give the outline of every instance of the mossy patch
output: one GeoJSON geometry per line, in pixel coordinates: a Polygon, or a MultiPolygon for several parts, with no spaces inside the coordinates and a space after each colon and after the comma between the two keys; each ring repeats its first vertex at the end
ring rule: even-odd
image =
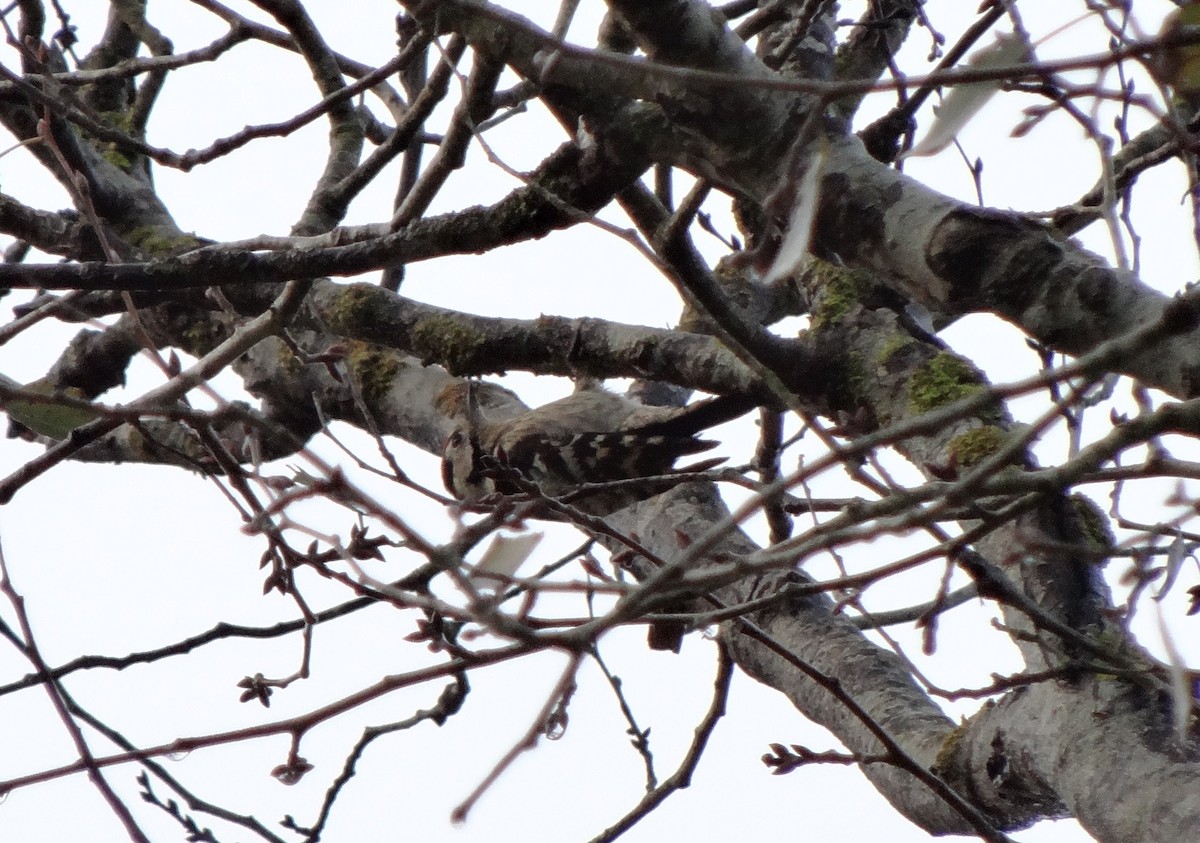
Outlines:
{"type": "Polygon", "coordinates": [[[381,299],[385,294],[380,288],[363,283],[346,285],[341,289],[332,304],[326,317],[327,322],[337,331],[350,334],[359,326],[376,320],[384,305],[381,299]]]}
{"type": "Polygon", "coordinates": [[[1067,499],[1074,515],[1078,527],[1090,550],[1102,555],[1110,553],[1115,545],[1115,539],[1109,520],[1092,500],[1081,494],[1072,494],[1067,499]]]}
{"type": "Polygon", "coordinates": [[[915,371],[909,381],[908,395],[911,408],[918,414],[927,412],[953,403],[979,393],[983,388],[979,375],[969,363],[961,358],[948,352],[941,352],[915,371]]]}
{"type": "Polygon", "coordinates": [[[952,439],[948,445],[950,452],[955,455],[957,465],[962,468],[970,468],[982,462],[1000,449],[1006,440],[1006,432],[995,425],[985,425],[966,432],[952,439]]]}
{"type": "Polygon", "coordinates": [[[106,144],[101,148],[100,153],[102,158],[124,172],[129,172],[133,166],[133,161],[123,153],[118,150],[114,144],[106,144]]]}
{"type": "Polygon", "coordinates": [[[916,345],[916,341],[909,335],[896,330],[883,344],[876,355],[876,361],[885,371],[892,372],[902,371],[905,367],[902,363],[903,358],[894,361],[897,355],[906,350],[911,349],[916,345]]]}
{"type": "Polygon", "coordinates": [[[275,357],[278,367],[290,375],[297,376],[301,373],[302,366],[304,365],[290,344],[279,339],[275,345],[275,357]]]}
{"type": "MultiPolygon", "coordinates": [[[[116,142],[91,137],[96,149],[102,158],[123,171],[128,172],[132,170],[135,164],[135,158],[123,151],[116,142]]],[[[131,121],[132,111],[102,111],[97,113],[100,121],[127,135],[133,135],[133,129],[131,121]]]]}
{"type": "Polygon", "coordinates": [[[378,404],[386,395],[392,386],[401,367],[401,363],[395,352],[376,346],[360,342],[353,342],[346,357],[346,363],[352,376],[360,385],[364,399],[370,405],[378,404]]]}
{"type": "Polygon", "coordinates": [[[873,283],[868,273],[846,269],[829,264],[823,264],[820,268],[812,270],[817,274],[812,288],[819,291],[816,297],[816,304],[811,315],[813,327],[834,323],[851,312],[855,306],[860,303],[865,293],[871,289],[873,283]]]}
{"type": "Polygon", "coordinates": [[[207,354],[215,348],[229,336],[229,330],[220,324],[218,320],[201,318],[191,322],[179,335],[181,349],[194,357],[200,358],[207,354]]]}
{"type": "MultiPolygon", "coordinates": [[[[968,724],[965,720],[947,734],[938,752],[931,770],[936,774],[949,768],[951,762],[955,755],[958,745],[968,734],[968,724]]],[[[993,701],[987,701],[985,708],[993,705],[993,701]]]]}
{"type": "Polygon", "coordinates": [[[199,247],[203,244],[195,235],[188,233],[167,233],[159,226],[139,226],[124,233],[124,240],[148,256],[161,258],[173,256],[199,247]]]}
{"type": "Polygon", "coordinates": [[[458,318],[448,315],[432,315],[419,320],[410,330],[410,346],[414,354],[425,362],[439,362],[452,373],[463,373],[469,371],[471,362],[476,358],[479,347],[486,337],[465,324],[458,318]]]}
{"type": "Polygon", "coordinates": [[[845,382],[848,389],[850,403],[856,405],[869,402],[871,395],[872,378],[864,362],[862,355],[855,352],[848,352],[845,357],[845,382]]]}

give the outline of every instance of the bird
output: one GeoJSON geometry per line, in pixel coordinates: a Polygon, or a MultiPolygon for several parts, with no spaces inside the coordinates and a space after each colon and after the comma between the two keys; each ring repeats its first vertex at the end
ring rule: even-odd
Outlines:
{"type": "MultiPolygon", "coordinates": [[[[653,477],[647,484],[622,484],[611,489],[593,489],[569,500],[572,506],[588,515],[603,516],[660,493],[675,484],[669,475],[706,470],[724,462],[724,458],[709,458],[678,468],[674,464],[683,457],[706,452],[718,444],[698,435],[711,427],[744,415],[757,405],[753,400],[741,395],[719,396],[682,407],[648,406],[601,389],[585,388],[564,398],[501,420],[491,420],[479,405],[470,384],[459,384],[442,393],[437,405],[459,421],[444,443],[441,477],[448,492],[466,503],[477,503],[525,491],[515,478],[530,482],[546,497],[563,497],[578,491],[581,485],[653,477]]],[[[682,621],[659,620],[651,623],[647,641],[650,649],[679,652],[686,626],[682,621]]],[[[663,607],[668,611],[688,611],[685,602],[663,607]]]]}
{"type": "MultiPolygon", "coordinates": [[[[443,453],[442,474],[445,488],[459,500],[475,504],[494,495],[511,495],[522,491],[516,477],[535,484],[544,496],[561,497],[577,491],[582,484],[604,483],[647,477],[660,478],[681,472],[706,470],[725,461],[721,458],[710,458],[676,469],[676,460],[713,449],[718,443],[698,436],[705,429],[746,414],[755,404],[743,396],[721,396],[682,407],[650,407],[605,390],[589,388],[508,419],[493,421],[467,398],[458,424],[447,438],[443,453]]],[[[624,484],[613,491],[594,490],[571,501],[587,514],[604,515],[665,490],[671,483],[662,480],[645,484],[624,484]]]]}

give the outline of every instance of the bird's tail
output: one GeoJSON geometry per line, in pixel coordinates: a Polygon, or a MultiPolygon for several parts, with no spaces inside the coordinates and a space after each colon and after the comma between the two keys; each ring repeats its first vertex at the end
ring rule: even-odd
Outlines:
{"type": "Polygon", "coordinates": [[[753,398],[745,395],[724,395],[708,399],[680,408],[679,412],[669,417],[635,427],[630,431],[646,435],[654,435],[659,434],[671,437],[689,437],[709,428],[737,418],[753,410],[760,403],[753,398]]]}

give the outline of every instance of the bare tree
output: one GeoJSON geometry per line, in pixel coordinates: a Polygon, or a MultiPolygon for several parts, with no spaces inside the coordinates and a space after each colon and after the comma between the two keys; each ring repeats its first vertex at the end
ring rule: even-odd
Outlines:
{"type": "MultiPolygon", "coordinates": [[[[970,16],[912,1],[608,2],[603,24],[588,28],[567,0],[549,29],[483,0],[406,0],[357,24],[396,38],[393,57],[379,63],[339,51],[299,0],[255,0],[242,11],[199,0],[190,9],[224,34],[185,52],[147,4],[112,1],[99,39],[78,41],[66,1],[21,0],[3,12],[13,66],[5,66],[0,121],[70,198],[70,210],[51,210],[44,195],[0,194],[0,228],[8,239],[0,286],[29,292],[0,333],[5,343],[86,321],[37,381],[0,387],[12,434],[46,448],[0,481],[4,503],[75,461],[164,464],[208,477],[259,545],[265,590],[291,599],[291,619],[255,628],[230,623],[121,656],[49,660],[7,567],[0,631],[26,666],[0,693],[48,692],[78,757],[0,782],[4,793],[86,773],[132,839],[151,839],[142,814],[111,785],[112,770],[141,764],[142,797],[200,840],[211,817],[267,840],[317,840],[355,782],[356,762],[381,735],[457,716],[476,671],[554,651],[567,663],[532,725],[459,808],[460,819],[524,749],[565,729],[581,664],[602,661],[604,634],[628,625],[649,627],[652,648],[678,651],[681,635],[716,629],[719,681],[680,767],[658,781],[650,737],[612,675],[616,698],[648,770],[645,797],[595,839],[614,840],[691,781],[738,670],[786,696],[799,715],[830,730],[845,752],[820,752],[781,740],[763,760],[777,774],[816,764],[856,764],[886,802],[926,833],[995,840],[1044,819],[1073,817],[1099,841],[1189,840],[1200,836],[1200,773],[1194,712],[1196,678],[1170,640],[1157,658],[1133,637],[1132,622],[1200,608],[1184,566],[1198,542],[1190,440],[1200,429],[1200,298],[1181,276],[1163,293],[1142,280],[1143,235],[1193,269],[1198,242],[1194,4],[1161,23],[1171,3],[1078,2],[1078,36],[1048,30],[1035,3],[986,2],[970,16]],[[194,657],[232,641],[278,637],[300,643],[302,665],[288,677],[247,676],[238,687],[247,712],[324,681],[310,663],[312,643],[353,615],[382,608],[399,620],[424,663],[399,673],[382,662],[369,682],[280,719],[152,743],[123,735],[72,696],[72,682],[89,672],[194,657]],[[669,285],[685,305],[676,328],[639,327],[598,316],[518,319],[482,314],[465,284],[447,309],[411,292],[416,268],[582,229],[599,229],[613,251],[639,255],[648,285],[669,285]],[[1024,108],[1012,134],[1034,138],[1055,120],[1082,131],[1075,173],[1090,186],[1057,209],[988,207],[983,162],[963,156],[977,202],[954,200],[904,172],[949,146],[991,99],[1024,108]],[[289,234],[235,239],[184,230],[166,186],[324,124],[326,154],[289,234]],[[285,784],[324,774],[324,795],[308,817],[277,823],[209,800],[170,772],[162,757],[278,735],[291,741],[274,774],[285,784]],[[283,84],[310,93],[311,108],[201,143],[222,99],[173,101],[176,81],[207,65],[222,67],[251,45],[263,55],[295,55],[283,84]],[[945,689],[930,678],[946,613],[973,599],[994,607],[1024,666],[981,687],[945,689]],[[362,732],[338,773],[314,769],[303,747],[311,732],[411,687],[439,693],[436,703],[362,732]],[[1016,327],[993,350],[1037,361],[1019,378],[996,385],[955,345],[954,324],[987,313],[1016,327]],[[577,397],[532,413],[517,393],[484,378],[513,371],[576,379],[577,397]],[[706,458],[714,424],[753,411],[757,444],[721,466],[706,458]],[[1136,221],[1144,206],[1167,215],[1181,194],[1196,242],[1163,244],[1136,221]],[[573,527],[580,547],[539,567],[531,548],[544,525],[573,527]],[[159,367],[158,382],[123,403],[104,400],[141,357],[159,367]],[[156,116],[175,106],[189,114],[186,146],[161,143],[156,116]],[[430,487],[418,455],[399,440],[448,460],[446,490],[430,487]],[[510,160],[491,139],[528,131],[532,165],[510,160]],[[471,207],[451,190],[488,190],[497,171],[517,186],[471,207]],[[317,446],[348,426],[370,435],[337,457],[317,446]],[[225,401],[209,382],[232,371],[253,401],[225,401]],[[434,505],[456,528],[435,540],[414,511],[434,505]],[[1171,162],[1174,193],[1138,186],[1171,162]],[[984,700],[962,723],[947,714],[947,701],[984,700]],[[631,378],[627,401],[600,392],[602,380],[631,378]],[[928,585],[917,602],[897,582],[916,571],[928,585]],[[351,205],[371,223],[347,225],[351,205]],[[1158,494],[1148,516],[1135,501],[1158,494]]],[[[226,199],[255,212],[278,196],[252,183],[226,199]]],[[[555,285],[575,282],[570,264],[554,267],[555,285]]]]}

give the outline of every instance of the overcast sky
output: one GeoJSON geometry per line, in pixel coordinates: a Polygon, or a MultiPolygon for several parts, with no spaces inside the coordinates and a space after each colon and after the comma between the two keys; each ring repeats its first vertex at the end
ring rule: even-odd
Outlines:
{"type": "MultiPolygon", "coordinates": [[[[263,541],[240,534],[237,516],[211,481],[172,468],[68,464],[31,484],[0,512],[0,541],[16,587],[26,596],[44,657],[55,665],[85,653],[118,655],[179,640],[224,620],[256,626],[296,616],[289,600],[261,594],[263,541]]],[[[585,840],[617,820],[641,796],[642,761],[628,745],[624,722],[598,669],[586,663],[565,736],[526,754],[482,799],[464,826],[451,827],[448,816],[530,726],[565,660],[551,654],[475,672],[466,709],[440,729],[428,724],[381,739],[367,751],[329,826],[327,840],[585,840]]],[[[143,745],[281,719],[328,702],[378,679],[434,660],[421,647],[403,643],[415,618],[380,607],[317,631],[312,678],[276,695],[271,710],[238,702],[235,683],[246,674],[286,675],[299,663],[299,641],[229,642],[153,666],[75,676],[66,684],[82,704],[143,745]]],[[[896,814],[854,769],[818,765],[776,778],[759,761],[772,741],[836,749],[831,736],[801,719],[781,695],[737,674],[728,711],[690,789],[675,795],[623,839],[636,843],[669,839],[882,839],[905,843],[929,838],[896,814]]],[[[492,315],[587,315],[666,327],[679,316],[677,296],[632,248],[594,227],[582,226],[535,243],[410,266],[403,293],[426,301],[492,315]]],[[[190,174],[157,168],[155,180],[182,228],[216,240],[289,233],[325,155],[325,124],[318,123],[288,138],[261,141],[190,174]]],[[[289,812],[306,824],[362,726],[397,721],[435,702],[441,684],[394,693],[305,737],[302,752],[316,768],[296,787],[283,787],[268,775],[288,751],[283,738],[205,750],[165,764],[205,798],[274,822],[289,812]]],[[[219,62],[171,74],[151,128],[149,142],[181,151],[201,147],[246,125],[284,119],[319,99],[299,61],[247,44],[219,62]]],[[[1019,141],[1007,137],[1029,100],[1010,97],[990,106],[959,138],[970,157],[983,159],[984,203],[1001,209],[1046,210],[1078,199],[1097,178],[1096,152],[1076,123],[1056,115],[1019,141]]],[[[646,652],[642,629],[606,636],[602,651],[651,735],[661,775],[669,775],[709,702],[716,648],[700,634],[690,635],[680,656],[646,652]]],[[[77,776],[13,793],[0,805],[0,839],[16,841],[123,841],[123,830],[86,778],[77,776]]],[[[1168,166],[1142,176],[1135,218],[1144,236],[1141,277],[1163,291],[1175,291],[1198,275],[1180,167],[1168,166]]],[[[944,616],[935,659],[921,657],[919,639],[901,629],[893,633],[932,681],[946,688],[987,683],[989,674],[1020,668],[1008,639],[986,629],[990,608],[971,603],[944,616]]],[[[76,754],[44,691],[0,695],[0,779],[72,761],[76,754]]],[[[312,0],[307,4],[332,46],[366,63],[381,64],[394,54],[393,2],[312,0]]],[[[1038,363],[1015,330],[993,319],[974,316],[948,329],[943,337],[1001,381],[1029,373],[1038,363]]],[[[564,139],[560,129],[543,115],[520,115],[488,136],[508,166],[528,170],[564,139]]],[[[76,327],[44,324],[0,348],[0,372],[23,382],[41,376],[76,327]]],[[[476,151],[430,213],[494,201],[518,184],[476,151]]],[[[0,158],[2,190],[46,210],[68,207],[66,194],[21,150],[0,158]]],[[[152,2],[151,19],[182,53],[222,34],[214,19],[182,0],[152,2]]],[[[907,165],[906,172],[959,199],[974,201],[970,170],[954,148],[907,165]]],[[[455,525],[442,510],[363,475],[359,482],[396,506],[432,539],[446,540],[455,525]]],[[[183,840],[179,826],[139,801],[133,765],[107,774],[157,840],[183,840]]],[[[390,216],[394,173],[356,200],[345,223],[377,222],[390,216]]],[[[1038,47],[1042,59],[1098,51],[1106,42],[1083,24],[1038,47]]],[[[1083,3],[1022,4],[1029,28],[1038,36],[1080,13],[1083,3]]],[[[937,571],[900,579],[875,604],[877,609],[928,599],[937,571]]],[[[978,4],[930,0],[926,12],[945,33],[956,34],[978,4]]],[[[65,1],[86,51],[102,27],[97,0],[65,1]]],[[[1089,840],[1074,823],[1046,823],[1012,836],[1023,843],[1089,840]]],[[[438,488],[436,458],[389,441],[412,477],[438,488]]],[[[516,375],[509,383],[533,404],[569,391],[569,383],[516,375]]],[[[1169,603],[1168,622],[1194,666],[1200,660],[1195,621],[1169,603]]],[[[905,539],[888,537],[849,559],[856,566],[902,555],[905,539]]],[[[24,442],[2,441],[0,471],[8,474],[41,450],[24,442]]],[[[129,388],[111,401],[130,400],[162,378],[148,362],[138,361],[129,388]]],[[[345,592],[311,576],[301,586],[316,607],[342,602],[345,592]]],[[[297,512],[319,529],[345,532],[347,517],[315,506],[297,512]]],[[[0,686],[29,672],[28,662],[10,648],[0,648],[0,686]]],[[[573,36],[588,44],[601,3],[584,0],[573,36]]],[[[725,451],[744,461],[754,443],[746,426],[728,433],[725,451]]],[[[335,433],[359,455],[375,454],[368,438],[340,426],[335,433]]],[[[548,560],[577,540],[552,530],[541,552],[548,560]]],[[[374,572],[386,579],[413,561],[399,550],[374,572]]],[[[530,1],[524,10],[549,26],[555,4],[530,1]]],[[[1084,235],[1090,247],[1111,254],[1105,233],[1096,225],[1084,235]]],[[[350,463],[331,441],[321,439],[313,448],[334,462],[350,463]]],[[[928,34],[914,30],[906,57],[928,53],[928,34]]],[[[1170,4],[1147,2],[1144,20],[1153,29],[1170,4]]],[[[225,374],[216,383],[226,398],[240,397],[237,380],[225,374]]],[[[1163,497],[1128,503],[1150,515],[1163,505],[1163,497]]],[[[1062,441],[1043,441],[1047,461],[1060,458],[1062,441]]],[[[1152,624],[1146,624],[1145,645],[1162,654],[1152,624]]],[[[713,205],[719,226],[732,231],[724,207],[713,205]]],[[[221,841],[249,839],[215,825],[221,841]]],[[[700,238],[709,256],[720,256],[720,243],[700,238]]],[[[1032,416],[1038,404],[1027,400],[1013,409],[1032,416]]],[[[964,716],[975,706],[956,702],[947,709],[964,716]]],[[[808,569],[819,575],[833,570],[826,559],[808,569]]],[[[0,618],[13,623],[12,607],[0,604],[0,618]]],[[[6,47],[5,66],[19,67],[6,47]]]]}

